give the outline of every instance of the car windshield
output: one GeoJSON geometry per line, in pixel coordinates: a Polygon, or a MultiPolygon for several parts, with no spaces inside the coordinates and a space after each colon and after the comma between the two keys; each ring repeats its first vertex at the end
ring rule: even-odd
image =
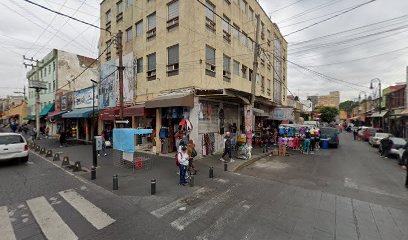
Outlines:
{"type": "Polygon", "coordinates": [[[376,133],[375,137],[382,138],[386,138],[384,137],[391,136],[392,138],[392,135],[387,133],[376,133]]]}
{"type": "Polygon", "coordinates": [[[324,135],[332,135],[337,133],[337,129],[333,128],[322,128],[320,131],[321,134],[324,135]]]}
{"type": "Polygon", "coordinates": [[[405,140],[401,138],[391,138],[391,139],[393,143],[393,144],[398,145],[406,145],[406,140],[405,140]]]}
{"type": "Polygon", "coordinates": [[[18,135],[6,135],[4,136],[0,136],[0,144],[2,145],[11,144],[24,143],[24,141],[22,137],[18,135]]]}

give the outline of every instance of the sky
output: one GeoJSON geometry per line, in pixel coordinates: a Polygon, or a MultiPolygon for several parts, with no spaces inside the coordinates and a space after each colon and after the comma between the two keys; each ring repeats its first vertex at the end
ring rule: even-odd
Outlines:
{"type": "MultiPolygon", "coordinates": [[[[259,0],[260,4],[278,26],[288,43],[288,94],[299,95],[302,100],[309,95],[324,95],[332,91],[340,91],[342,101],[350,99],[355,101],[359,95],[373,95],[374,91],[369,89],[371,79],[380,78],[383,87],[406,81],[406,66],[408,66],[408,15],[408,0],[259,0]]],[[[0,31],[0,98],[22,90],[24,85],[28,85],[24,76],[28,70],[23,66],[23,55],[29,58],[42,59],[51,49],[55,48],[91,57],[97,57],[98,50],[99,30],[36,7],[22,0],[0,0],[0,31]]],[[[32,0],[35,2],[99,26],[99,0],[32,0]]]]}

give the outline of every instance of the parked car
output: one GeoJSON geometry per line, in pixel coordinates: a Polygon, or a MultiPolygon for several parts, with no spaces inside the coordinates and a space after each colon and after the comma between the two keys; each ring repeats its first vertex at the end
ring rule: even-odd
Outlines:
{"type": "Polygon", "coordinates": [[[408,145],[404,146],[404,147],[399,149],[398,163],[401,165],[408,164],[408,145]]]}
{"type": "Polygon", "coordinates": [[[390,137],[395,137],[392,134],[388,133],[375,133],[375,135],[370,137],[369,140],[369,144],[374,147],[378,147],[380,145],[380,141],[384,138],[389,136],[390,137]]]}
{"type": "Polygon", "coordinates": [[[363,126],[359,128],[358,132],[358,136],[362,138],[364,137],[365,133],[365,131],[369,128],[365,126],[363,126]]]}
{"type": "MultiPolygon", "coordinates": [[[[401,149],[405,148],[407,144],[407,142],[405,139],[401,138],[394,137],[390,137],[390,139],[392,142],[391,150],[390,151],[389,156],[390,156],[394,157],[399,158],[401,154],[400,151],[402,151],[401,149]]],[[[380,142],[379,151],[383,150],[382,149],[382,145],[380,142]]]]}
{"type": "Polygon", "coordinates": [[[330,145],[335,147],[336,148],[338,147],[339,143],[338,131],[336,128],[328,127],[324,127],[320,128],[320,139],[328,139],[330,145]]]}
{"type": "Polygon", "coordinates": [[[28,161],[28,147],[27,142],[24,137],[20,134],[14,133],[0,133],[0,161],[2,161],[17,160],[24,163],[28,161]]]}
{"type": "Polygon", "coordinates": [[[380,128],[368,128],[364,133],[363,140],[365,141],[369,141],[369,139],[370,137],[375,135],[378,131],[378,133],[382,133],[384,131],[380,128]]]}

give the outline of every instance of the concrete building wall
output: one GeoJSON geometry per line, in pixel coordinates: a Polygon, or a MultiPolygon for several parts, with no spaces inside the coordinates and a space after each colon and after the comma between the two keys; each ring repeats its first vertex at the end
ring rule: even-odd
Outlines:
{"type": "MultiPolygon", "coordinates": [[[[224,0],[211,0],[217,13],[230,19],[230,23],[238,27],[241,31],[237,38],[233,28],[229,27],[227,31],[231,34],[231,44],[224,39],[223,22],[219,17],[215,17],[215,33],[206,27],[206,8],[197,1],[179,1],[179,25],[171,30],[167,30],[168,12],[168,4],[174,1],[164,0],[138,1],[129,6],[125,6],[127,1],[123,1],[123,14],[117,14],[117,0],[104,0],[101,4],[101,26],[110,28],[111,33],[115,33],[119,30],[123,30],[123,55],[133,54],[135,60],[143,57],[143,72],[136,74],[136,95],[135,102],[141,102],[153,98],[165,90],[177,89],[193,87],[199,89],[232,89],[249,93],[251,88],[251,83],[249,79],[249,69],[253,69],[253,51],[247,42],[244,47],[242,37],[242,31],[255,41],[256,20],[251,19],[249,5],[255,13],[259,13],[261,20],[265,26],[260,42],[265,54],[259,62],[259,79],[257,83],[257,95],[273,100],[274,82],[280,81],[282,104],[286,104],[286,61],[282,60],[281,69],[274,69],[275,60],[272,53],[274,49],[274,37],[279,38],[282,46],[281,57],[286,59],[287,51],[287,44],[278,30],[276,25],[272,23],[257,1],[249,0],[248,4],[244,10],[233,1],[227,5],[224,0]],[[168,57],[167,48],[179,44],[179,74],[174,76],[168,76],[167,71],[168,57]],[[206,75],[206,56],[205,52],[207,45],[215,49],[215,77],[206,75]],[[147,55],[156,53],[156,80],[147,81],[147,55]],[[147,40],[147,16],[156,12],[156,36],[147,40]],[[231,57],[230,66],[231,77],[230,81],[225,81],[223,75],[223,59],[224,55],[231,57]],[[136,37],[135,24],[143,20],[143,34],[136,37]],[[238,75],[234,74],[234,60],[239,62],[239,68],[238,75]],[[242,65],[247,66],[246,79],[242,77],[242,65]],[[131,29],[132,39],[127,41],[126,29],[131,29]],[[281,79],[274,79],[274,71],[281,71],[281,79]],[[106,15],[107,11],[111,11],[110,23],[108,24],[106,15]],[[262,89],[262,76],[264,80],[264,86],[262,89]],[[271,82],[269,88],[268,78],[271,82]]],[[[112,39],[108,32],[102,31],[99,45],[100,52],[104,51],[108,44],[112,39]]],[[[113,59],[117,58],[116,52],[112,44],[109,56],[113,59]]],[[[106,54],[101,60],[102,65],[109,64],[106,54]]],[[[136,67],[134,65],[125,67],[136,67]]]]}

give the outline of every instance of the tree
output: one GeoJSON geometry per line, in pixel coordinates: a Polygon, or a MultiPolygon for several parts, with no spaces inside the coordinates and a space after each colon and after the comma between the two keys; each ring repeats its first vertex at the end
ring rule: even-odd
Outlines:
{"type": "Polygon", "coordinates": [[[346,101],[345,101],[341,103],[340,102],[339,109],[346,112],[347,112],[347,116],[350,117],[353,111],[353,109],[359,105],[358,102],[350,101],[352,100],[348,100],[346,101]]]}
{"type": "Polygon", "coordinates": [[[322,115],[320,117],[322,122],[326,122],[329,123],[335,121],[336,116],[339,114],[339,110],[335,107],[322,106],[317,108],[318,112],[322,115]]]}

